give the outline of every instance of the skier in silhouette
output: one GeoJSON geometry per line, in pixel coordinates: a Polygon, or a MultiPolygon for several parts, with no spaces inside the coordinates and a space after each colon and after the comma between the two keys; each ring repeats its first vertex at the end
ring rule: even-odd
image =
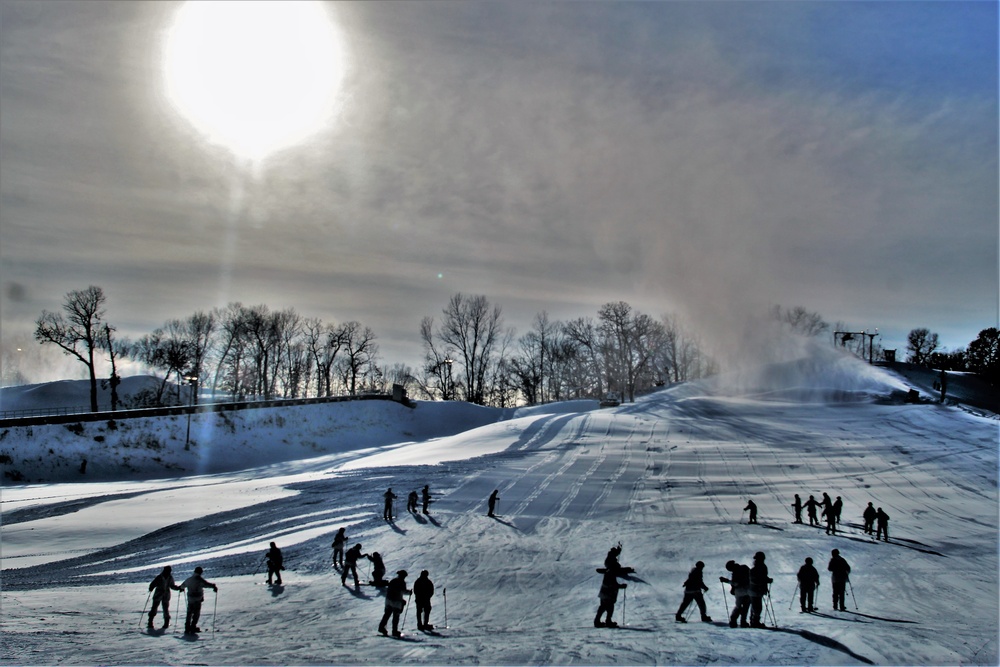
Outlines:
{"type": "Polygon", "coordinates": [[[210,588],[217,593],[218,586],[202,578],[203,571],[202,567],[196,567],[192,576],[188,578],[180,585],[179,590],[187,593],[187,611],[185,625],[185,634],[189,635],[201,632],[197,625],[200,618],[201,610],[204,599],[204,588],[210,588]]]}
{"type": "Polygon", "coordinates": [[[754,556],[754,564],[750,571],[750,626],[757,628],[766,627],[761,620],[763,605],[763,598],[768,592],[768,587],[772,580],[768,575],[768,569],[765,563],[765,553],[758,551],[754,556]]]}
{"type": "Polygon", "coordinates": [[[412,491],[408,494],[407,505],[407,511],[411,513],[416,513],[417,509],[418,495],[416,491],[412,491]]]}
{"type": "Polygon", "coordinates": [[[877,517],[877,511],[871,502],[869,502],[863,513],[864,527],[864,532],[869,535],[873,535],[875,532],[874,524],[877,517]]]}
{"type": "Polygon", "coordinates": [[[822,514],[826,521],[826,534],[836,534],[836,513],[833,504],[832,504],[824,506],[822,514]]]}
{"type": "Polygon", "coordinates": [[[840,524],[842,510],[843,508],[843,502],[840,496],[837,496],[833,504],[833,512],[836,526],[840,524]]]}
{"type": "Polygon", "coordinates": [[[171,566],[165,566],[162,570],[152,581],[149,585],[149,591],[153,592],[152,599],[152,605],[148,614],[148,621],[147,626],[150,630],[154,627],[153,622],[158,610],[158,608],[162,603],[163,616],[164,622],[163,629],[168,628],[170,620],[169,607],[171,595],[171,590],[180,590],[172,576],[172,570],[171,566]]]}
{"type": "Polygon", "coordinates": [[[847,561],[841,556],[838,549],[833,549],[831,553],[832,557],[828,565],[828,569],[832,574],[831,578],[833,595],[833,606],[834,610],[846,611],[845,599],[846,589],[851,569],[847,561]]]}
{"type": "Polygon", "coordinates": [[[799,494],[795,494],[795,501],[792,505],[794,510],[794,514],[795,518],[794,523],[799,524],[803,523],[801,514],[803,505],[799,494]]]}
{"type": "Polygon", "coordinates": [[[877,531],[875,539],[878,540],[881,536],[886,543],[889,539],[888,532],[888,523],[890,518],[888,514],[883,511],[880,506],[876,511],[877,531]]]}
{"type": "Polygon", "coordinates": [[[429,514],[429,505],[431,501],[431,495],[429,489],[429,485],[425,485],[422,490],[422,514],[429,514]]]}
{"type": "Polygon", "coordinates": [[[360,586],[357,570],[357,561],[363,557],[367,557],[367,554],[362,554],[362,545],[359,543],[347,550],[345,557],[345,563],[341,578],[343,585],[346,585],[346,580],[349,573],[353,576],[355,589],[360,586]]]}
{"type": "Polygon", "coordinates": [[[386,570],[383,560],[379,552],[374,552],[367,557],[372,564],[372,579],[369,583],[377,587],[381,587],[386,586],[388,582],[384,578],[386,570]]]}
{"type": "Polygon", "coordinates": [[[619,589],[627,589],[627,584],[618,582],[618,578],[626,575],[617,565],[605,568],[598,597],[600,602],[594,621],[594,626],[614,628],[619,626],[612,618],[617,600],[619,589]],[[606,615],[606,620],[601,620],[602,615],[606,615]]]}
{"type": "Polygon", "coordinates": [[[336,534],[332,544],[333,552],[333,564],[335,567],[339,565],[342,568],[344,564],[344,548],[347,542],[346,529],[342,526],[336,534]]]}
{"type": "Polygon", "coordinates": [[[399,570],[395,578],[389,582],[386,591],[386,598],[383,616],[377,629],[382,635],[387,635],[387,623],[391,615],[392,621],[392,633],[394,637],[400,637],[399,624],[399,616],[405,605],[404,595],[411,594],[411,590],[407,589],[405,579],[408,573],[404,570],[399,570]]]}
{"type": "Polygon", "coordinates": [[[280,573],[283,569],[283,558],[281,550],[277,547],[275,541],[270,542],[270,548],[265,557],[267,561],[267,569],[268,573],[267,580],[268,585],[272,585],[272,579],[276,577],[276,584],[280,586],[282,582],[280,573]]]}
{"type": "Polygon", "coordinates": [[[496,504],[498,500],[498,491],[496,488],[489,497],[488,502],[488,517],[495,517],[494,511],[495,513],[496,504]]]}
{"type": "Polygon", "coordinates": [[[743,564],[739,564],[731,560],[726,563],[726,568],[731,574],[731,578],[721,577],[719,581],[731,584],[730,592],[735,596],[734,607],[729,619],[730,628],[736,628],[738,619],[741,627],[750,627],[747,618],[751,603],[750,590],[750,568],[743,564]]]}
{"type": "Polygon", "coordinates": [[[807,511],[810,526],[819,525],[817,514],[817,508],[820,504],[814,497],[813,495],[810,495],[809,500],[805,504],[807,511]]]}
{"type": "Polygon", "coordinates": [[[797,576],[800,592],[800,603],[802,613],[809,612],[816,610],[815,604],[814,594],[819,585],[820,581],[819,573],[813,565],[813,558],[807,557],[804,564],[798,571],[797,576]]]}
{"type": "Polygon", "coordinates": [[[393,517],[393,502],[397,497],[392,491],[391,487],[383,494],[384,500],[383,520],[392,521],[393,517]]]}
{"type": "Polygon", "coordinates": [[[690,571],[688,576],[683,585],[685,592],[682,602],[675,615],[676,622],[687,622],[683,614],[689,604],[693,601],[697,603],[701,616],[702,622],[710,622],[713,620],[707,614],[703,593],[709,590],[703,580],[703,575],[704,563],[698,560],[694,568],[690,571]]]}
{"type": "Polygon", "coordinates": [[[418,629],[426,631],[433,630],[434,626],[429,621],[429,616],[431,609],[431,598],[434,593],[434,587],[433,583],[429,578],[429,572],[423,569],[420,575],[413,585],[413,591],[416,608],[417,624],[418,629]]]}
{"type": "Polygon", "coordinates": [[[745,511],[749,510],[749,515],[748,524],[757,524],[757,506],[752,500],[748,499],[748,505],[742,510],[745,511]]]}

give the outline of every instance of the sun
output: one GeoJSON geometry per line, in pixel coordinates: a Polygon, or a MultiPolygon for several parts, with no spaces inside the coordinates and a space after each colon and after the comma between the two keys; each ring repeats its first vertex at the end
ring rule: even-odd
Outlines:
{"type": "Polygon", "coordinates": [[[177,110],[210,142],[227,148],[240,158],[256,162],[276,151],[302,142],[333,119],[345,69],[344,44],[324,4],[310,1],[226,0],[222,1],[192,0],[181,6],[167,34],[163,54],[163,71],[167,97],[177,110]]]}

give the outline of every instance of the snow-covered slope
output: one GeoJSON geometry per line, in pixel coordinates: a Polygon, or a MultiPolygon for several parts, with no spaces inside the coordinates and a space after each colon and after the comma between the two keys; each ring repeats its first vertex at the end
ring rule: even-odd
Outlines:
{"type": "MultiPolygon", "coordinates": [[[[440,437],[410,436],[341,452],[209,475],[116,482],[8,486],[3,489],[3,662],[10,664],[863,664],[996,664],[998,660],[998,422],[944,406],[870,399],[896,391],[900,382],[874,369],[857,369],[856,381],[838,382],[836,393],[785,369],[770,369],[767,382],[744,383],[738,391],[709,383],[677,386],[615,409],[537,408],[440,437]],[[380,551],[391,573],[405,567],[411,581],[426,568],[437,586],[432,619],[440,634],[418,633],[409,609],[403,641],[376,635],[384,601],[374,587],[346,588],[330,565],[330,541],[340,525],[366,552],[380,551]],[[182,577],[200,564],[221,590],[209,596],[197,641],[172,632],[150,636],[140,629],[147,582],[167,563],[182,577]],[[732,600],[718,580],[728,559],[749,563],[755,551],[765,551],[771,572],[774,628],[730,629],[724,621],[732,600]],[[624,562],[638,569],[615,613],[620,629],[594,629],[600,566],[609,547],[621,540],[624,562]],[[791,497],[825,492],[845,500],[842,535],[791,523],[791,497]],[[710,623],[674,623],[686,574],[698,559],[705,562],[710,623]],[[853,567],[849,612],[832,612],[826,562],[837,547],[853,567]],[[816,614],[798,614],[794,574],[807,555],[815,559],[823,576],[816,614]],[[870,500],[891,515],[891,541],[876,543],[860,531],[860,512],[870,500]],[[284,586],[267,587],[258,567],[272,539],[286,552],[284,586]],[[436,501],[427,516],[403,512],[405,494],[428,483],[436,501]],[[400,497],[396,522],[381,521],[381,495],[390,485],[400,497]],[[760,506],[759,525],[745,525],[741,511],[750,497],[760,506]],[[486,518],[486,497],[498,488],[500,517],[486,518]]],[[[261,450],[286,446],[276,427],[247,441],[261,450]]],[[[440,421],[458,406],[440,405],[440,421]]]]}

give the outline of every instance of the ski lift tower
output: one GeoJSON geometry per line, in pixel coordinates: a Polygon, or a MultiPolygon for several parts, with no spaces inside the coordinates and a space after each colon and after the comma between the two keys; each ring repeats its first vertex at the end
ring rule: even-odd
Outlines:
{"type": "Polygon", "coordinates": [[[846,347],[847,343],[859,338],[862,342],[862,360],[864,355],[864,338],[868,337],[868,349],[869,363],[873,365],[873,344],[874,338],[880,335],[877,328],[876,328],[873,334],[866,331],[858,332],[836,331],[834,333],[835,341],[838,341],[842,347],[846,347]]]}

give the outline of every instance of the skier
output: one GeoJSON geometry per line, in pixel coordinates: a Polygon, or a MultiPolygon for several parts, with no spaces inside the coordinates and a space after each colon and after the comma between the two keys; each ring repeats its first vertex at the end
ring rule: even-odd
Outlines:
{"type": "Polygon", "coordinates": [[[619,625],[612,619],[617,599],[619,589],[627,589],[627,584],[618,582],[618,577],[622,577],[626,574],[618,564],[616,557],[609,566],[609,560],[605,560],[606,566],[603,574],[602,583],[598,595],[600,602],[594,621],[594,627],[604,627],[615,628],[619,625]],[[601,620],[602,614],[606,614],[606,620],[601,620]]]}
{"type": "Polygon", "coordinates": [[[819,573],[813,565],[813,558],[807,557],[803,566],[801,566],[797,574],[800,592],[800,602],[802,613],[815,611],[815,605],[814,594],[819,585],[820,581],[819,573]]]}
{"type": "Polygon", "coordinates": [[[412,491],[408,494],[407,507],[407,511],[411,513],[416,513],[417,509],[418,495],[416,491],[412,491]]]}
{"type": "Polygon", "coordinates": [[[768,569],[765,563],[765,553],[758,551],[754,556],[754,564],[750,571],[750,626],[756,628],[766,627],[761,620],[761,615],[763,607],[763,598],[768,592],[768,586],[773,580],[768,577],[768,569]]]}
{"type": "Polygon", "coordinates": [[[690,602],[695,601],[700,611],[702,622],[710,622],[713,620],[707,614],[703,593],[709,590],[703,580],[703,573],[704,563],[698,560],[694,568],[690,571],[688,576],[683,585],[685,590],[683,600],[675,615],[676,622],[687,622],[683,615],[690,602]]]}
{"type": "Polygon", "coordinates": [[[863,513],[864,527],[864,532],[872,536],[875,532],[874,524],[877,517],[877,512],[872,502],[868,502],[867,506],[863,513]]]}
{"type": "Polygon", "coordinates": [[[202,576],[203,570],[200,566],[195,568],[193,575],[185,580],[178,589],[187,593],[187,611],[185,623],[185,634],[189,635],[201,632],[197,625],[200,618],[201,609],[204,598],[204,588],[210,588],[217,593],[218,586],[206,580],[202,576]]]}
{"type": "Polygon", "coordinates": [[[277,547],[275,542],[271,541],[269,550],[266,554],[268,576],[267,581],[268,585],[272,585],[272,578],[276,577],[276,584],[280,586],[282,582],[280,573],[283,569],[283,558],[281,550],[277,547]]]}
{"type": "Polygon", "coordinates": [[[159,606],[162,604],[164,622],[163,629],[167,628],[170,622],[169,607],[171,595],[171,590],[180,590],[180,588],[175,582],[172,576],[172,570],[171,566],[165,566],[161,572],[153,579],[149,585],[149,591],[153,592],[152,599],[152,605],[148,615],[148,621],[147,626],[150,630],[154,627],[153,622],[159,606]]]}
{"type": "Polygon", "coordinates": [[[417,626],[419,630],[429,631],[434,629],[434,626],[429,623],[429,616],[431,609],[431,598],[434,593],[434,587],[433,583],[429,578],[429,572],[423,569],[420,575],[413,585],[413,592],[416,606],[417,626]]]}
{"type": "Polygon", "coordinates": [[[422,490],[422,514],[429,514],[429,505],[431,501],[431,495],[429,489],[429,485],[425,485],[422,490]]]}
{"type": "Polygon", "coordinates": [[[346,585],[346,578],[349,573],[353,575],[355,588],[360,587],[357,570],[357,560],[368,555],[361,553],[362,547],[360,543],[352,547],[346,552],[345,559],[345,563],[341,578],[343,585],[346,585]]]}
{"type": "Polygon", "coordinates": [[[498,499],[498,491],[496,488],[489,497],[488,504],[488,517],[493,517],[496,515],[494,513],[498,499]]]}
{"type": "Polygon", "coordinates": [[[843,502],[840,496],[837,496],[833,504],[833,511],[836,525],[840,524],[842,510],[843,506],[843,502]]]}
{"type": "Polygon", "coordinates": [[[366,557],[372,562],[372,575],[373,579],[369,583],[377,587],[381,587],[386,586],[388,582],[384,578],[386,570],[383,560],[378,552],[374,552],[366,557]]]}
{"type": "Polygon", "coordinates": [[[750,589],[750,568],[743,564],[739,564],[732,560],[726,562],[726,569],[731,572],[731,579],[720,576],[720,582],[731,583],[731,592],[735,597],[734,607],[729,620],[729,624],[731,628],[737,627],[737,619],[739,619],[740,627],[749,627],[747,616],[751,604],[750,589]]]}
{"type": "Polygon", "coordinates": [[[883,511],[880,506],[876,511],[877,531],[875,539],[878,540],[881,536],[886,543],[889,539],[888,534],[888,523],[890,518],[888,514],[883,511]]]}
{"type": "Polygon", "coordinates": [[[333,552],[333,563],[334,567],[339,566],[343,569],[344,561],[344,548],[347,541],[346,531],[345,527],[341,527],[336,534],[332,544],[333,552]]]}
{"type": "Polygon", "coordinates": [[[829,495],[825,492],[821,495],[823,495],[822,503],[824,510],[821,516],[826,516],[832,511],[832,507],[833,503],[829,495]]]}
{"type": "Polygon", "coordinates": [[[809,499],[805,504],[810,524],[810,526],[818,525],[819,523],[817,517],[817,508],[820,504],[814,497],[813,495],[810,495],[809,499]]]}
{"type": "Polygon", "coordinates": [[[634,572],[634,568],[627,566],[622,566],[619,561],[619,557],[622,551],[622,546],[620,541],[616,545],[611,548],[606,556],[604,563],[605,569],[614,569],[620,572],[620,576],[628,575],[634,572]]]}
{"type": "Polygon", "coordinates": [[[832,503],[824,507],[822,514],[826,521],[826,534],[836,534],[836,512],[832,503]]]}
{"type": "Polygon", "coordinates": [[[849,576],[851,569],[847,561],[841,556],[838,549],[833,549],[831,553],[832,557],[828,565],[828,569],[832,574],[833,606],[834,610],[846,611],[845,597],[847,584],[849,580],[849,576]]]}
{"type": "Polygon", "coordinates": [[[749,517],[748,524],[757,524],[757,506],[753,501],[748,499],[748,505],[742,510],[745,511],[749,510],[749,517]]]}
{"type": "Polygon", "coordinates": [[[801,515],[803,505],[799,494],[795,494],[795,501],[792,505],[794,512],[795,518],[794,523],[799,524],[803,523],[801,515]]]}
{"type": "Polygon", "coordinates": [[[399,630],[399,616],[405,605],[404,595],[411,594],[411,590],[407,589],[405,579],[408,573],[404,570],[399,570],[395,578],[388,583],[383,617],[379,623],[378,630],[382,635],[387,635],[387,622],[392,616],[392,636],[397,637],[403,636],[399,630]]]}
{"type": "Polygon", "coordinates": [[[384,502],[383,519],[387,521],[392,521],[393,517],[393,500],[397,498],[390,487],[383,495],[384,497],[384,502]]]}

